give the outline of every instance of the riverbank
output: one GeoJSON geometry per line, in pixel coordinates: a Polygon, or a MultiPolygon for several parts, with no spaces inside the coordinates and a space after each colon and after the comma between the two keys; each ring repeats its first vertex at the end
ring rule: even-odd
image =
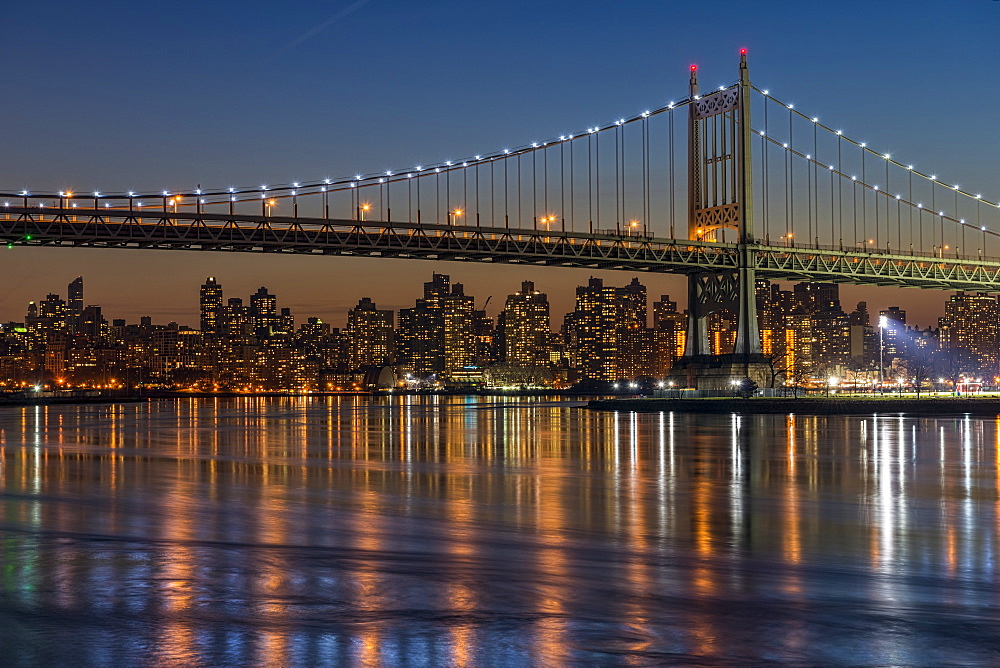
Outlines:
{"type": "Polygon", "coordinates": [[[827,415],[862,414],[928,414],[943,415],[966,414],[1000,416],[1000,398],[934,397],[918,398],[845,398],[831,397],[827,398],[720,398],[686,399],[634,398],[592,400],[587,404],[588,409],[636,412],[656,412],[667,411],[697,413],[714,413],[777,414],[794,413],[827,415]]]}

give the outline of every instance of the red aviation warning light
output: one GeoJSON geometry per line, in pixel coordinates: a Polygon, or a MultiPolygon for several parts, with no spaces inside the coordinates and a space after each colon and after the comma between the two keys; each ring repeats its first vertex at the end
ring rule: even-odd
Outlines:
{"type": "Polygon", "coordinates": [[[690,67],[690,71],[692,72],[696,72],[697,70],[697,65],[693,64],[690,67]]]}
{"type": "Polygon", "coordinates": [[[741,48],[740,51],[740,55],[747,55],[747,49],[745,48],[741,48]]]}

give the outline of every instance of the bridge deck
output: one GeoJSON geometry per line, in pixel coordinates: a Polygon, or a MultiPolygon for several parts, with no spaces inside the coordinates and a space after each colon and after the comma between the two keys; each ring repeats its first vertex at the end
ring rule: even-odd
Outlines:
{"type": "MultiPolygon", "coordinates": [[[[681,274],[733,270],[738,266],[739,245],[727,243],[714,243],[638,236],[472,226],[237,215],[193,212],[70,210],[9,207],[0,212],[0,240],[9,244],[57,246],[341,255],[539,265],[681,274]]],[[[759,277],[770,279],[831,282],[956,290],[1000,291],[1000,260],[992,258],[929,257],[863,249],[790,247],[753,244],[747,247],[759,277]]]]}

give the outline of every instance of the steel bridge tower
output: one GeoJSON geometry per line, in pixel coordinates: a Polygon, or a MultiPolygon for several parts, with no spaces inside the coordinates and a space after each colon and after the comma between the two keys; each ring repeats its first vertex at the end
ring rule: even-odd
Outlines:
{"type": "Polygon", "coordinates": [[[675,365],[672,377],[684,386],[705,389],[731,388],[733,381],[749,377],[762,384],[766,362],[762,354],[758,321],[752,248],[755,244],[753,222],[751,132],[751,88],[745,48],[741,51],[739,84],[704,96],[699,95],[696,66],[691,66],[688,141],[688,238],[697,241],[722,241],[723,230],[733,230],[737,244],[738,266],[735,270],[691,273],[688,277],[688,322],[684,355],[675,365]],[[708,335],[708,316],[721,309],[733,314],[736,326],[734,352],[726,355],[713,354],[708,335]]]}

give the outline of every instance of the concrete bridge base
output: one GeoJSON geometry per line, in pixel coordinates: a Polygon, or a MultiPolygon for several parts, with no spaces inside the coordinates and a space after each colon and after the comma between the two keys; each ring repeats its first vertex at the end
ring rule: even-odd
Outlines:
{"type": "Polygon", "coordinates": [[[760,387],[769,387],[771,378],[771,366],[766,358],[759,354],[742,355],[738,354],[702,355],[682,357],[674,364],[666,378],[667,382],[678,388],[690,388],[702,390],[733,390],[735,384],[749,377],[760,387]]]}

